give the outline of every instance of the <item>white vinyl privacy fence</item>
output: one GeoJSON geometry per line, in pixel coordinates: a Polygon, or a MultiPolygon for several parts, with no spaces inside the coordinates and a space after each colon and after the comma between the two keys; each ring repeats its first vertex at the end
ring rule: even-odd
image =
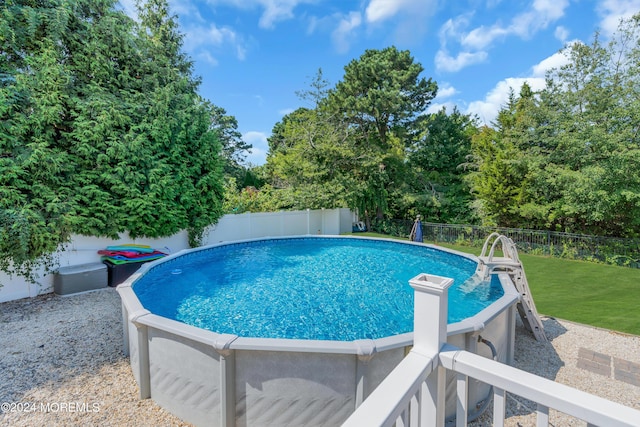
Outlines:
{"type": "MultiPolygon", "coordinates": [[[[330,209],[261,213],[228,214],[222,217],[218,222],[205,231],[202,244],[207,245],[221,242],[266,237],[274,237],[304,235],[337,235],[350,232],[355,219],[354,215],[348,208],[330,209]]],[[[96,252],[109,246],[130,243],[145,244],[161,251],[172,253],[189,248],[187,232],[183,231],[172,236],[156,239],[141,238],[133,239],[124,233],[119,239],[100,238],[75,235],[64,251],[58,254],[57,265],[61,267],[100,262],[100,255],[96,252]]],[[[53,292],[53,274],[45,274],[40,270],[38,283],[33,284],[18,276],[9,276],[0,271],[0,302],[4,302],[53,292]]]]}
{"type": "Polygon", "coordinates": [[[265,237],[273,237],[299,235],[338,235],[352,231],[353,213],[348,209],[324,209],[320,210],[293,211],[270,213],[247,213],[236,215],[225,215],[205,233],[203,245],[218,243],[222,241],[229,241],[265,237]]]}

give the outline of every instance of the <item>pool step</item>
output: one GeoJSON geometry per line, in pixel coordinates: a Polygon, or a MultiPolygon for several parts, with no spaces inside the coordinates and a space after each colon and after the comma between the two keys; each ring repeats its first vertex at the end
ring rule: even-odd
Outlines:
{"type": "Polygon", "coordinates": [[[492,274],[500,272],[504,272],[508,273],[521,296],[520,301],[516,306],[525,327],[528,331],[532,332],[536,340],[543,342],[548,341],[540,318],[535,306],[529,287],[523,265],[519,259],[516,245],[511,239],[503,235],[496,233],[492,233],[486,240],[483,247],[476,273],[482,277],[487,278],[492,274]],[[495,256],[495,250],[500,245],[504,256],[495,256]]]}

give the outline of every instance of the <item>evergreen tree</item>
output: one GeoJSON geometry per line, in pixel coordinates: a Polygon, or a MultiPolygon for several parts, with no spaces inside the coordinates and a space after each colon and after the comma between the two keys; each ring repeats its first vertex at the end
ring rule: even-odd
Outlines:
{"type": "Polygon", "coordinates": [[[396,199],[403,199],[413,205],[403,217],[412,217],[419,212],[426,221],[448,223],[472,223],[476,220],[471,209],[472,195],[464,176],[468,173],[467,166],[471,152],[471,139],[478,132],[475,119],[461,113],[456,107],[450,114],[443,108],[436,113],[423,115],[417,124],[418,135],[407,156],[408,168],[407,188],[402,187],[403,195],[399,194],[396,199]]]}
{"type": "Polygon", "coordinates": [[[78,0],[73,2],[17,0],[7,0],[0,9],[0,268],[29,275],[31,266],[44,261],[73,233],[115,237],[126,230],[132,236],[160,237],[188,228],[194,245],[205,227],[216,220],[221,213],[222,193],[220,145],[210,124],[215,108],[197,95],[199,81],[192,76],[192,64],[182,51],[182,37],[177,31],[176,18],[169,15],[166,1],[154,0],[141,5],[139,25],[117,9],[113,0],[78,0]]]}
{"type": "Polygon", "coordinates": [[[534,94],[527,85],[523,87],[518,97],[513,96],[498,116],[496,130],[482,132],[474,141],[473,148],[476,170],[472,177],[473,188],[482,207],[483,221],[497,225],[549,229],[589,234],[631,237],[640,235],[640,161],[639,136],[640,120],[638,94],[640,51],[640,14],[630,19],[622,21],[615,36],[604,45],[597,34],[591,44],[574,43],[561,50],[568,60],[564,66],[548,71],[546,88],[534,94]]]}
{"type": "Polygon", "coordinates": [[[358,159],[352,170],[353,201],[349,204],[364,216],[368,226],[373,215],[381,219],[389,205],[390,193],[403,182],[405,171],[405,149],[409,146],[418,114],[424,111],[437,92],[437,85],[433,80],[419,77],[424,67],[415,62],[409,51],[398,51],[394,46],[381,50],[367,50],[359,59],[351,61],[345,68],[344,77],[328,95],[327,108],[338,115],[344,122],[355,129],[353,147],[358,159]]]}

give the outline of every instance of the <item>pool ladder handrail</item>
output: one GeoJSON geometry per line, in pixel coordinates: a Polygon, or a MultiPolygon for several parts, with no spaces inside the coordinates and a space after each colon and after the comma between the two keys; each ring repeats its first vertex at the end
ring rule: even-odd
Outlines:
{"type": "Polygon", "coordinates": [[[528,331],[532,332],[537,341],[545,342],[548,341],[545,333],[544,328],[534,303],[523,266],[519,258],[516,244],[509,237],[493,232],[486,239],[482,249],[476,273],[484,279],[488,279],[490,275],[496,272],[507,272],[511,278],[520,295],[520,301],[516,306],[525,327],[528,331]],[[502,257],[495,256],[496,248],[500,245],[503,253],[502,257]]]}

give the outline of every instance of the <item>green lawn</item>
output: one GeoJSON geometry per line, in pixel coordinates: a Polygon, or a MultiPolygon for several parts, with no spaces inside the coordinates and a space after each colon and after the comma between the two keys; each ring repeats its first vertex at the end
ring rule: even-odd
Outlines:
{"type": "MultiPolygon", "coordinates": [[[[542,314],[594,326],[633,334],[640,335],[640,270],[581,261],[568,260],[543,256],[536,256],[521,253],[520,257],[525,269],[531,291],[538,311],[542,314]]],[[[437,243],[441,246],[472,254],[479,255],[482,248],[474,248],[437,243]]],[[[358,233],[358,235],[381,237],[390,237],[372,233],[358,233]]]]}

